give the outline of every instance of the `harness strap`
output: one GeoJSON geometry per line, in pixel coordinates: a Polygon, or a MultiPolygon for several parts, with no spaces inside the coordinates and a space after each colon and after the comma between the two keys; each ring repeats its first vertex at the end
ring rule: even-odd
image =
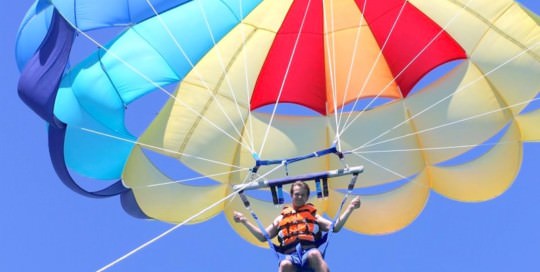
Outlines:
{"type": "Polygon", "coordinates": [[[278,259],[279,259],[279,255],[270,237],[259,218],[258,217],[251,207],[249,201],[242,191],[241,192],[240,190],[239,195],[245,207],[250,213],[253,218],[256,222],[257,225],[261,231],[267,241],[268,244],[270,248],[274,249],[275,254],[278,259]]]}
{"type": "Polygon", "coordinates": [[[328,188],[328,178],[326,177],[316,177],[315,180],[316,189],[317,197],[320,198],[326,197],[329,195],[328,188]],[[322,181],[322,188],[321,185],[321,179],[322,181]]]}
{"type": "Polygon", "coordinates": [[[326,197],[329,195],[328,184],[328,179],[329,178],[325,177],[323,179],[323,196],[326,197]]]}
{"type": "MultiPolygon", "coordinates": [[[[358,175],[363,171],[363,167],[346,168],[346,169],[323,173],[324,174],[318,173],[312,176],[296,177],[297,180],[314,180],[320,178],[322,179],[322,195],[326,197],[328,194],[328,188],[327,179],[330,177],[339,176],[347,174],[352,174],[351,180],[348,186],[348,189],[341,203],[337,213],[331,224],[329,231],[316,238],[314,242],[315,246],[319,248],[320,252],[324,256],[327,248],[330,236],[334,229],[334,227],[341,214],[342,209],[349,196],[352,192],[354,188],[358,175]]],[[[242,200],[244,205],[248,210],[267,241],[269,247],[273,249],[278,260],[280,259],[279,253],[283,253],[283,247],[278,246],[273,243],[269,235],[258,217],[251,207],[248,198],[243,194],[243,190],[239,191],[239,195],[242,200]]],[[[276,203],[283,203],[282,184],[290,183],[289,179],[280,181],[276,180],[275,182],[254,185],[253,188],[247,188],[250,186],[246,186],[247,189],[252,189],[265,186],[269,186],[272,192],[273,202],[276,203]]],[[[253,174],[257,169],[252,169],[253,174]]]]}
{"type": "Polygon", "coordinates": [[[356,181],[358,176],[358,173],[354,173],[348,186],[348,189],[333,220],[329,230],[328,230],[326,239],[328,240],[324,243],[324,245],[321,251],[321,252],[324,256],[324,252],[325,252],[329,242],[331,234],[332,233],[334,232],[334,227],[341,214],[342,209],[347,200],[349,196],[352,192],[355,186],[356,181]]]}

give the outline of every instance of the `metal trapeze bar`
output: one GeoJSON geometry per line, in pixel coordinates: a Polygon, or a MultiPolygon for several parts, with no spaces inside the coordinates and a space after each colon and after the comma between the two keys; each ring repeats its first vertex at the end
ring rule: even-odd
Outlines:
{"type": "Polygon", "coordinates": [[[293,183],[297,181],[305,181],[319,179],[330,178],[342,176],[347,175],[357,175],[363,172],[364,168],[363,166],[355,166],[353,167],[345,168],[319,172],[295,176],[288,176],[281,178],[269,180],[252,181],[246,184],[238,184],[233,186],[233,190],[250,190],[262,188],[267,187],[273,187],[293,183]]]}

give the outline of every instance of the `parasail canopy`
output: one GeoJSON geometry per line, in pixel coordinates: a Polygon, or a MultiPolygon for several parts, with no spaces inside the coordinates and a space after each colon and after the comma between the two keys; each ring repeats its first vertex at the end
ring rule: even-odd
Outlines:
{"type": "MultiPolygon", "coordinates": [[[[171,222],[181,222],[204,210],[192,223],[205,221],[222,212],[232,221],[232,211],[241,209],[241,200],[221,201],[235,192],[234,188],[250,179],[249,170],[258,159],[290,158],[324,149],[335,143],[349,165],[363,165],[364,172],[358,177],[356,193],[362,195],[363,207],[349,218],[346,229],[365,234],[383,234],[397,231],[409,225],[422,211],[432,191],[458,201],[474,202],[488,200],[500,195],[510,187],[520,169],[523,141],[540,141],[540,110],[530,105],[539,98],[540,82],[540,38],[539,17],[512,0],[409,0],[333,0],[274,0],[107,1],[108,11],[99,8],[102,1],[36,1],[21,24],[17,45],[17,60],[22,73],[18,88],[21,98],[48,123],[51,158],[60,178],[73,189],[83,194],[96,197],[120,194],[126,211],[137,216],[171,222]],[[136,104],[157,93],[165,100],[159,112],[147,112],[153,119],[137,134],[126,125],[126,113],[136,104]],[[79,63],[71,63],[70,52],[78,39],[91,39],[99,48],[79,63]],[[93,30],[120,27],[126,28],[104,45],[92,38],[93,30]],[[93,192],[79,186],[74,174],[105,181],[105,189],[93,192]],[[284,113],[280,110],[284,104],[294,104],[308,109],[309,114],[284,113]],[[171,168],[188,169],[196,178],[171,177],[171,168]],[[443,75],[435,80],[425,80],[433,71],[443,71],[443,75]],[[371,101],[386,100],[381,106],[371,101]]],[[[339,168],[342,162],[338,158],[325,156],[290,164],[287,170],[296,175],[339,168]]],[[[330,197],[315,202],[319,210],[334,217],[347,184],[346,179],[337,178],[329,183],[330,197]]],[[[263,222],[268,222],[280,212],[269,200],[252,193],[250,201],[263,222]]],[[[259,179],[281,178],[285,172],[278,168],[261,168],[259,179]]],[[[231,222],[231,227],[247,240],[259,244],[242,228],[231,222]]]]}

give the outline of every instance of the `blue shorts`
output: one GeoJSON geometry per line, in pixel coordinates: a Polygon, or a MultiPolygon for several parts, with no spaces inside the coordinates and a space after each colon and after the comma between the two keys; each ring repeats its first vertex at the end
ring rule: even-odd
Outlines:
{"type": "Polygon", "coordinates": [[[308,252],[314,250],[320,250],[316,247],[304,249],[301,244],[298,244],[293,252],[289,254],[285,254],[279,253],[279,259],[278,266],[282,261],[287,260],[291,261],[297,268],[308,268],[309,266],[307,258],[308,252]]]}

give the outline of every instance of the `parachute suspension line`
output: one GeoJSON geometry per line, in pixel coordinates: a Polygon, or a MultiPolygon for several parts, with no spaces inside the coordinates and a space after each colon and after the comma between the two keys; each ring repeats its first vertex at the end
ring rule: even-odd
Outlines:
{"type": "MultiPolygon", "coordinates": [[[[108,269],[129,257],[139,251],[160,239],[171,233],[177,229],[187,224],[201,215],[217,206],[226,201],[234,197],[249,184],[245,184],[240,186],[232,192],[226,196],[210,205],[206,208],[200,211],[157,236],[154,238],[144,243],[121,257],[101,268],[96,272],[101,272],[108,269]]],[[[261,179],[278,169],[281,166],[278,166],[273,169],[256,180],[261,179]]]]}
{"type": "Polygon", "coordinates": [[[106,137],[117,140],[134,144],[150,149],[154,149],[164,151],[170,153],[176,154],[176,155],[192,159],[200,160],[202,161],[224,166],[235,168],[240,170],[244,169],[240,167],[226,162],[217,161],[193,155],[186,153],[179,152],[174,150],[170,150],[165,148],[149,145],[144,143],[128,139],[120,137],[91,129],[79,127],[71,125],[70,127],[72,128],[76,127],[83,131],[106,137]]]}
{"type": "MultiPolygon", "coordinates": [[[[352,150],[358,150],[370,145],[373,142],[410,121],[423,114],[429,110],[437,106],[448,99],[461,92],[468,88],[477,82],[485,78],[499,69],[503,67],[512,61],[520,57],[526,53],[540,46],[540,42],[538,42],[533,45],[513,56],[507,60],[490,70],[468,83],[459,88],[454,92],[427,107],[421,111],[409,117],[405,120],[400,123],[377,136],[360,146],[352,150]]],[[[512,105],[507,106],[498,110],[499,111],[509,108],[529,103],[538,99],[536,98],[516,103],[512,105]]],[[[498,112],[496,111],[492,111],[492,113],[498,112]]]]}
{"type": "Polygon", "coordinates": [[[233,190],[236,191],[241,192],[252,182],[254,182],[263,183],[266,177],[267,176],[278,170],[282,167],[283,167],[283,164],[280,164],[270,170],[262,175],[258,175],[256,172],[257,170],[254,171],[254,168],[252,168],[246,169],[249,171],[248,174],[241,183],[233,186],[233,190]]]}
{"type": "Polygon", "coordinates": [[[259,176],[255,177],[257,173],[258,168],[253,168],[249,169],[249,173],[248,174],[244,179],[244,180],[241,184],[237,184],[232,187],[233,191],[238,192],[243,192],[245,189],[253,187],[253,184],[264,184],[267,182],[266,179],[267,176],[278,170],[284,166],[284,163],[281,163],[262,175],[257,175],[259,176]]]}
{"type": "Polygon", "coordinates": [[[285,74],[281,83],[280,88],[276,102],[273,108],[271,116],[265,131],[264,137],[258,154],[261,155],[263,151],[273,122],[282,93],[284,89],[285,83],[288,77],[289,72],[292,64],[292,61],[296,52],[297,48],[300,38],[307,16],[309,8],[311,5],[311,0],[308,0],[302,19],[300,27],[294,44],[293,49],[286,68],[285,74]]]}
{"type": "Polygon", "coordinates": [[[212,174],[191,178],[176,180],[169,182],[160,183],[149,185],[143,186],[129,187],[133,189],[138,188],[147,188],[156,187],[174,184],[182,183],[186,182],[199,180],[216,177],[228,175],[235,173],[251,170],[248,168],[244,168],[240,169],[228,171],[212,174]]]}
{"type": "MultiPolygon", "coordinates": [[[[248,187],[253,183],[263,184],[267,176],[280,169],[283,165],[284,164],[281,164],[273,168],[264,174],[256,177],[256,170],[253,169],[255,168],[250,169],[248,174],[244,179],[241,184],[234,185],[232,189],[233,189],[234,192],[238,192],[240,196],[242,199],[243,203],[245,203],[244,198],[247,198],[241,194],[243,193],[243,190],[248,187]]],[[[264,228],[260,229],[265,233],[264,228]]]]}
{"type": "MultiPolygon", "coordinates": [[[[337,112],[337,101],[338,99],[337,94],[336,73],[336,62],[335,39],[333,34],[332,36],[329,30],[335,28],[334,13],[334,0],[329,0],[330,12],[330,26],[328,26],[327,11],[325,1],[322,2],[323,8],[323,16],[324,24],[323,37],[325,41],[325,45],[328,63],[329,68],[328,70],[330,81],[331,89],[333,100],[332,106],[333,108],[333,113],[337,112]]],[[[338,127],[338,120],[336,114],[334,114],[334,120],[337,129],[338,127]]],[[[339,142],[339,136],[336,129],[335,139],[339,142]]]]}
{"type": "MultiPolygon", "coordinates": [[[[359,147],[353,149],[352,152],[356,152],[361,149],[375,146],[381,144],[416,135],[423,134],[421,133],[432,131],[441,128],[453,125],[485,116],[507,110],[511,108],[528,104],[533,101],[540,100],[540,98],[535,98],[524,101],[516,103],[515,104],[482,113],[472,116],[458,120],[453,121],[433,127],[417,131],[385,140],[377,142],[370,144],[365,144],[359,147]]],[[[388,131],[391,131],[397,127],[394,127],[388,131]]]]}
{"type": "Polygon", "coordinates": [[[352,153],[358,157],[358,158],[363,159],[371,163],[388,172],[402,179],[408,179],[407,177],[386,167],[379,163],[364,156],[358,152],[354,152],[352,153]]]}
{"type": "Polygon", "coordinates": [[[354,189],[357,179],[359,173],[353,173],[350,181],[348,187],[347,192],[343,198],[338,209],[329,229],[327,233],[326,243],[324,243],[321,253],[325,252],[328,246],[329,242],[331,236],[334,231],[334,227],[338,222],[340,220],[340,216],[344,205],[348,199],[354,189]]]}
{"type": "MultiPolygon", "coordinates": [[[[365,88],[367,87],[367,83],[371,78],[375,69],[377,63],[382,56],[382,52],[386,47],[390,38],[394,32],[396,26],[403,12],[405,7],[408,0],[406,0],[402,4],[398,13],[390,29],[389,33],[385,39],[373,63],[372,64],[367,76],[363,83],[361,88],[353,104],[352,109],[354,109],[358,103],[361,95],[365,92],[365,88]]],[[[363,110],[351,121],[350,121],[353,111],[349,112],[345,121],[342,129],[337,129],[340,135],[344,133],[350,125],[352,123],[360,116],[362,115],[364,110],[370,106],[391,84],[395,80],[393,79],[371,100],[369,104],[365,106],[363,110]]],[[[365,9],[365,2],[364,7],[365,9]]]]}
{"type": "MultiPolygon", "coordinates": [[[[453,23],[465,10],[465,9],[473,0],[469,0],[463,7],[460,11],[455,14],[440,30],[407,64],[393,79],[384,86],[374,99],[371,100],[369,104],[365,106],[363,110],[349,122],[347,122],[343,129],[344,133],[354,122],[356,120],[361,116],[365,109],[367,109],[388,87],[408,69],[439,36],[443,34],[447,27],[453,23]]],[[[348,117],[352,117],[350,113],[348,117]]],[[[381,50],[380,54],[382,52],[382,48],[381,50]]],[[[349,121],[349,118],[346,119],[349,121]]],[[[355,104],[356,106],[356,101],[355,104]]]]}
{"type": "MultiPolygon", "coordinates": [[[[201,1],[198,1],[199,7],[203,16],[207,29],[217,53],[220,65],[220,69],[221,68],[230,93],[233,99],[238,116],[242,122],[243,127],[247,126],[246,125],[246,121],[243,117],[236,94],[231,83],[230,77],[225,66],[221,52],[221,50],[216,46],[217,44],[209,23],[206,13],[201,1]]],[[[239,130],[230,119],[231,126],[233,126],[239,135],[239,136],[243,138],[243,136],[239,130]]],[[[247,139],[251,146],[253,153],[254,147],[253,138],[249,138],[247,139]]],[[[245,44],[245,40],[246,41],[244,32],[242,30],[243,42],[241,43],[245,44]]],[[[243,45],[241,51],[245,53],[243,45]]],[[[244,18],[241,18],[239,25],[242,24],[241,20],[244,18]]],[[[247,112],[250,113],[249,109],[247,112]]],[[[247,66],[246,69],[247,72],[247,66]]]]}
{"type": "Polygon", "coordinates": [[[157,83],[155,82],[139,70],[131,65],[125,60],[113,52],[109,50],[100,43],[94,39],[89,35],[80,29],[76,27],[73,23],[66,19],[67,22],[76,30],[96,45],[102,49],[108,54],[123,64],[136,74],[161,91],[172,99],[177,103],[183,106],[206,122],[232,140],[240,145],[241,147],[253,152],[250,148],[236,138],[231,135],[216,124],[204,116],[188,104],[177,98],[157,83]]]}
{"type": "MultiPolygon", "coordinates": [[[[250,169],[250,174],[239,187],[243,189],[238,191],[238,190],[233,188],[233,190],[237,191],[241,199],[244,206],[249,212],[252,217],[255,221],[258,227],[265,238],[267,242],[270,249],[273,249],[277,259],[279,259],[279,255],[275,248],[269,235],[259,218],[254,211],[251,206],[248,198],[244,195],[243,190],[249,186],[251,182],[255,182],[262,179],[262,177],[254,180],[250,179],[257,173],[258,168],[254,168],[250,169]],[[245,182],[249,180],[248,184],[245,182]]],[[[265,175],[267,175],[283,166],[285,164],[281,162],[281,164],[274,168],[265,175]]],[[[274,198],[274,203],[276,202],[274,198]]],[[[271,189],[274,190],[274,187],[271,189]]]]}
{"type": "MultiPolygon", "coordinates": [[[[327,11],[325,1],[322,2],[323,8],[323,15],[324,24],[323,37],[325,41],[326,54],[327,56],[329,69],[328,70],[333,101],[332,105],[334,114],[334,120],[336,131],[334,137],[334,146],[337,146],[337,150],[341,150],[341,143],[339,131],[339,122],[338,117],[336,113],[338,112],[337,105],[338,98],[337,91],[338,91],[336,77],[337,72],[336,67],[337,67],[336,60],[337,59],[335,41],[335,35],[331,35],[329,30],[335,28],[334,5],[334,1],[330,0],[330,27],[328,26],[327,11]]],[[[343,162],[343,158],[340,156],[341,161],[343,162]]],[[[344,100],[345,98],[341,99],[344,100]]]]}
{"type": "Polygon", "coordinates": [[[267,242],[270,249],[273,249],[277,259],[279,259],[279,255],[277,251],[276,251],[273,243],[272,242],[271,238],[257,215],[252,208],[248,199],[244,194],[243,191],[240,191],[239,194],[245,208],[248,210],[252,217],[255,221],[258,227],[265,238],[267,242]]]}
{"type": "MultiPolygon", "coordinates": [[[[189,57],[182,46],[179,43],[171,31],[169,27],[162,18],[153,5],[149,0],[145,0],[154,13],[154,14],[161,24],[166,32],[180,52],[184,58],[189,64],[195,74],[208,93],[216,103],[219,109],[223,114],[231,126],[240,138],[244,138],[242,134],[238,128],[224,108],[219,99],[216,98],[215,91],[212,91],[206,80],[204,80],[204,76],[196,69],[194,64],[189,57]]],[[[235,103],[236,109],[243,124],[245,124],[245,120],[243,118],[239,108],[237,99],[232,87],[230,81],[223,63],[222,56],[217,49],[218,54],[218,58],[220,62],[220,68],[221,68],[226,81],[235,103]]],[[[202,6],[199,1],[199,4],[207,29],[212,41],[215,49],[216,47],[216,42],[210,27],[202,6]]],[[[250,147],[250,151],[253,151],[253,142],[249,139],[247,141],[251,143],[250,147]]]]}
{"type": "MultiPolygon", "coordinates": [[[[244,81],[245,85],[244,87],[245,97],[250,97],[251,95],[249,91],[250,87],[249,76],[248,72],[250,68],[248,64],[248,56],[246,50],[241,50],[242,54],[243,65],[244,71],[244,81]]],[[[254,139],[253,128],[253,121],[251,117],[251,110],[248,109],[246,117],[249,123],[246,127],[248,127],[247,134],[248,132],[247,139],[250,140],[251,148],[254,153],[255,149],[255,145],[253,139],[254,139]]],[[[245,17],[243,9],[243,0],[240,0],[239,3],[240,16],[243,20],[245,17]]],[[[246,48],[245,45],[247,40],[245,32],[241,30],[242,36],[242,49],[246,48]]]]}
{"type": "MultiPolygon", "coordinates": [[[[338,111],[337,110],[337,102],[338,98],[337,93],[337,80],[336,82],[337,74],[337,68],[336,70],[337,65],[336,58],[337,60],[336,51],[336,43],[335,36],[332,35],[331,42],[331,46],[329,46],[328,55],[329,62],[331,66],[330,69],[331,73],[330,75],[333,100],[333,107],[334,113],[338,111]],[[330,53],[330,47],[333,50],[330,53]]],[[[330,0],[330,21],[331,21],[330,25],[332,29],[335,28],[334,4],[334,0],[330,0]]],[[[334,116],[336,127],[338,127],[337,116],[334,114],[334,116]]],[[[326,27],[328,23],[324,15],[325,23],[326,27]]],[[[338,139],[337,131],[336,133],[336,139],[338,139]]],[[[327,30],[329,29],[327,26],[327,30]]]]}
{"type": "Polygon", "coordinates": [[[428,188],[429,186],[420,182],[414,180],[401,174],[394,171],[393,170],[386,167],[381,164],[369,159],[366,157],[356,152],[355,151],[354,155],[358,156],[358,157],[367,161],[388,172],[404,180],[408,180],[408,182],[414,183],[425,188],[428,188]]]}
{"type": "MultiPolygon", "coordinates": [[[[492,30],[505,39],[509,40],[510,41],[516,46],[520,48],[524,51],[529,51],[528,47],[526,45],[515,39],[511,36],[512,35],[507,34],[512,32],[506,32],[499,28],[487,19],[481,15],[479,13],[477,9],[469,8],[471,7],[464,6],[463,8],[467,10],[468,13],[472,15],[476,18],[483,23],[490,26],[490,30],[492,30]]],[[[540,62],[540,55],[536,54],[532,51],[532,57],[538,62],[540,62]]],[[[516,0],[518,1],[514,1],[513,0],[514,4],[518,4],[518,6],[522,6],[517,3],[522,2],[521,0],[516,0]]],[[[513,8],[513,4],[512,6],[508,6],[504,12],[507,12],[508,10],[513,8]]],[[[535,13],[535,15],[537,15],[538,16],[539,15],[535,13]]],[[[538,27],[538,22],[537,25],[538,27]]]]}
{"type": "Polygon", "coordinates": [[[430,150],[442,150],[461,149],[465,149],[484,146],[493,146],[503,144],[514,144],[520,141],[499,141],[501,142],[493,143],[476,144],[462,145],[447,146],[431,147],[416,148],[400,149],[380,150],[358,151],[352,151],[349,153],[357,155],[374,154],[386,153],[405,152],[427,151],[430,150]]]}
{"type": "MultiPolygon", "coordinates": [[[[364,20],[364,16],[361,14],[357,30],[355,34],[355,40],[351,57],[351,61],[348,70],[344,93],[341,104],[342,105],[345,105],[345,101],[348,95],[350,83],[352,77],[352,73],[354,66],[357,52],[360,45],[360,40],[363,27],[364,20]]],[[[342,106],[339,112],[339,116],[336,128],[336,134],[338,138],[340,134],[340,129],[344,111],[344,107],[342,106]]],[[[366,10],[366,5],[368,1],[364,1],[362,10],[366,10]]],[[[360,94],[362,93],[365,88],[365,82],[364,85],[361,89],[360,94]]],[[[376,64],[372,64],[372,69],[371,67],[370,74],[374,68],[376,64]]],[[[337,114],[337,111],[334,113],[337,114]]],[[[370,78],[368,75],[368,79],[370,78]]]]}
{"type": "Polygon", "coordinates": [[[104,271],[109,268],[124,260],[140,250],[155,242],[160,239],[169,234],[175,230],[187,224],[199,216],[208,211],[227,200],[235,196],[239,192],[233,192],[204,209],[188,218],[180,223],[169,229],[152,239],[146,242],[119,258],[105,266],[96,271],[100,272],[104,271]]]}

